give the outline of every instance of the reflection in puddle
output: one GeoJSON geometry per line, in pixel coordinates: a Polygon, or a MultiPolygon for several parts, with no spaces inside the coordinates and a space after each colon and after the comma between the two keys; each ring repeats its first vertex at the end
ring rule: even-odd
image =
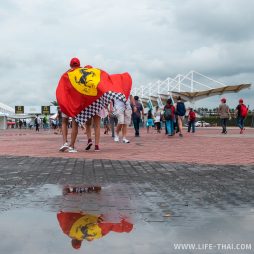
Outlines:
{"type": "Polygon", "coordinates": [[[84,212],[80,212],[76,213],[72,212],[62,212],[62,211],[57,214],[57,218],[62,231],[72,239],[71,242],[73,249],[79,249],[83,241],[84,240],[88,241],[92,241],[103,237],[112,231],[113,232],[121,233],[125,232],[127,233],[131,232],[133,228],[133,224],[129,222],[125,219],[121,219],[119,222],[115,222],[107,221],[107,216],[102,215],[98,215],[88,214],[84,212]]]}
{"type": "Polygon", "coordinates": [[[89,193],[96,192],[94,193],[99,193],[101,190],[101,186],[89,186],[79,185],[75,186],[69,185],[63,188],[63,195],[72,194],[76,194],[89,193]]]}
{"type": "MultiPolygon", "coordinates": [[[[39,209],[18,209],[0,213],[0,235],[1,239],[0,248],[0,253],[19,254],[25,254],[29,253],[44,254],[53,253],[58,254],[68,254],[77,253],[77,250],[72,247],[71,241],[68,237],[82,241],[80,253],[98,253],[124,254],[141,253],[151,254],[184,253],[198,253],[196,252],[182,252],[178,250],[174,250],[174,244],[179,243],[211,243],[215,244],[226,243],[245,243],[254,245],[253,237],[254,215],[244,215],[237,217],[231,217],[226,214],[218,216],[202,218],[198,221],[193,222],[188,218],[172,218],[172,220],[165,223],[147,223],[141,220],[135,220],[135,231],[133,225],[126,219],[108,219],[106,215],[100,216],[92,214],[59,212],[56,219],[56,212],[49,212],[39,209]],[[181,225],[177,227],[175,223],[181,220],[181,225]]],[[[245,254],[253,253],[253,250],[241,252],[245,254]]],[[[204,253],[217,253],[207,251],[204,253]]],[[[228,251],[222,252],[219,253],[229,253],[228,251]]],[[[232,251],[232,253],[240,253],[232,251]]]]}
{"type": "MultiPolygon", "coordinates": [[[[253,253],[254,243],[253,237],[254,231],[254,209],[236,207],[227,211],[215,209],[211,206],[207,209],[176,204],[169,208],[167,203],[163,199],[157,207],[158,197],[149,200],[143,195],[136,196],[130,194],[128,186],[113,184],[104,187],[99,191],[85,189],[84,193],[80,190],[63,196],[63,186],[48,185],[26,189],[23,193],[17,189],[18,195],[11,199],[3,198],[1,206],[9,208],[0,212],[0,253],[21,254],[33,253],[40,254],[57,253],[66,254],[78,253],[76,249],[85,250],[85,253],[106,253],[117,254],[144,253],[148,254],[187,253],[198,253],[194,251],[180,251],[174,249],[174,244],[181,243],[195,243],[200,244],[211,243],[215,244],[228,243],[240,243],[252,244],[252,250],[243,253],[253,253]],[[4,206],[4,202],[10,206],[4,206]]],[[[222,251],[219,253],[229,253],[228,251],[222,251]]],[[[206,251],[205,253],[218,253],[206,251]]]]}

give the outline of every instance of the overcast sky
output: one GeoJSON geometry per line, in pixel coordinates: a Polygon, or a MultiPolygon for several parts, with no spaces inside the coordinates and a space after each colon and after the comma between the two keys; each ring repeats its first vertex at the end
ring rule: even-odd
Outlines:
{"type": "MultiPolygon", "coordinates": [[[[79,57],[82,65],[89,64],[111,73],[129,72],[133,79],[133,86],[145,85],[156,80],[161,80],[194,70],[227,84],[253,83],[254,77],[254,35],[253,31],[254,21],[254,0],[122,0],[74,0],[6,0],[0,2],[0,27],[1,31],[0,50],[0,84],[1,90],[0,101],[10,106],[19,105],[48,105],[55,97],[55,90],[60,76],[69,66],[69,60],[73,57],[79,57]]],[[[231,105],[235,105],[240,97],[244,98],[245,102],[254,108],[253,88],[233,95],[225,95],[231,105]]],[[[208,99],[200,101],[197,105],[204,106],[218,105],[219,96],[208,99]]]]}

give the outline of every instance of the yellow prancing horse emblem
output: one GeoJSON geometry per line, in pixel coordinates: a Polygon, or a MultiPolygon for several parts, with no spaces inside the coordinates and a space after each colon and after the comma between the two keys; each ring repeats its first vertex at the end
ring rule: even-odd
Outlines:
{"type": "Polygon", "coordinates": [[[92,68],[86,69],[88,68],[78,68],[74,70],[69,72],[68,73],[69,79],[73,87],[80,93],[86,95],[93,96],[97,96],[98,90],[97,92],[97,87],[100,81],[100,70],[98,69],[92,68]]]}

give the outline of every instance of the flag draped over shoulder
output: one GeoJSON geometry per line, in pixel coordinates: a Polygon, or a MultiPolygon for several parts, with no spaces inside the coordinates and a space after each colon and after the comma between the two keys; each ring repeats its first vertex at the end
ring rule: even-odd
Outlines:
{"type": "Polygon", "coordinates": [[[56,91],[56,97],[62,112],[71,117],[76,117],[77,122],[83,123],[96,114],[98,114],[100,110],[108,105],[112,99],[117,98],[125,102],[129,97],[132,85],[132,81],[131,77],[128,73],[108,75],[104,70],[93,68],[78,68],[76,69],[65,72],[60,79],[56,91]]]}

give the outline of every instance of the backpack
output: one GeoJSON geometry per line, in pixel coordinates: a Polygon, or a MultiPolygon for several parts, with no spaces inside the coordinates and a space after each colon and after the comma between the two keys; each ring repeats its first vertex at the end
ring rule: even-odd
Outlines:
{"type": "Polygon", "coordinates": [[[164,111],[164,116],[165,120],[172,120],[173,116],[172,109],[170,108],[165,108],[164,111]]]}
{"type": "Polygon", "coordinates": [[[190,121],[195,121],[196,117],[196,115],[194,111],[190,111],[192,112],[189,112],[189,115],[190,121]]]}
{"type": "Polygon", "coordinates": [[[177,114],[180,116],[184,116],[186,112],[185,106],[183,102],[178,102],[177,105],[177,114]]]}
{"type": "Polygon", "coordinates": [[[242,104],[241,107],[241,111],[240,109],[241,113],[241,115],[244,119],[247,115],[248,113],[248,107],[247,109],[246,105],[242,104]]]}

